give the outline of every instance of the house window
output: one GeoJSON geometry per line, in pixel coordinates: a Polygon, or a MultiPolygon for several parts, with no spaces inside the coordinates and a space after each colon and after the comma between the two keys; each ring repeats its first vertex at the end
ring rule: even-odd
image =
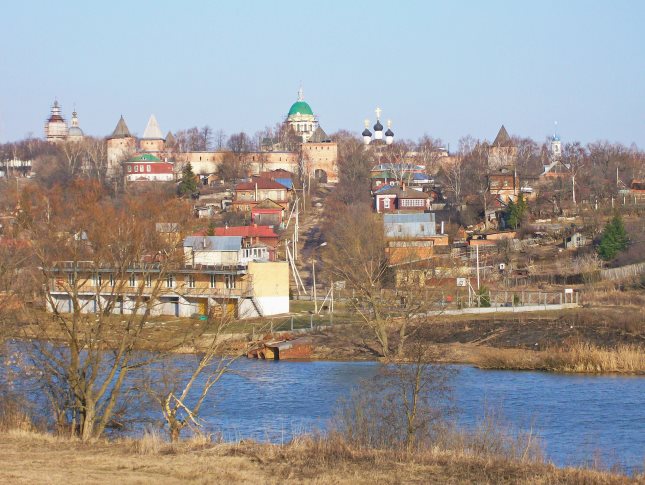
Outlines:
{"type": "Polygon", "coordinates": [[[134,165],[134,172],[138,172],[138,165],[134,165]]]}
{"type": "Polygon", "coordinates": [[[109,275],[109,285],[112,287],[116,286],[115,285],[114,275],[111,272],[109,275]]]}
{"type": "Polygon", "coordinates": [[[136,276],[133,272],[129,277],[129,286],[131,287],[135,287],[136,285],[136,276]]]}
{"type": "Polygon", "coordinates": [[[130,172],[132,171],[132,167],[129,165],[128,164],[127,171],[130,172]]]}
{"type": "Polygon", "coordinates": [[[145,286],[149,288],[150,287],[152,286],[151,276],[152,275],[148,274],[145,277],[145,286]]]}
{"type": "Polygon", "coordinates": [[[227,290],[228,289],[234,289],[236,286],[236,280],[235,275],[225,275],[225,281],[227,290]]]}
{"type": "Polygon", "coordinates": [[[384,207],[385,209],[389,209],[390,207],[390,198],[385,198],[384,201],[384,207]]]}
{"type": "Polygon", "coordinates": [[[102,284],[102,275],[101,273],[97,273],[95,276],[95,285],[96,287],[100,287],[102,284]]]}
{"type": "Polygon", "coordinates": [[[68,276],[68,283],[73,286],[75,282],[75,277],[74,273],[69,273],[68,276]]]}
{"type": "Polygon", "coordinates": [[[166,276],[166,287],[169,288],[173,288],[174,286],[174,275],[170,274],[166,276]]]}
{"type": "Polygon", "coordinates": [[[147,164],[149,165],[146,165],[146,170],[147,172],[151,172],[151,165],[147,164]]]}
{"type": "Polygon", "coordinates": [[[420,226],[420,232],[423,232],[421,233],[425,232],[424,226],[422,223],[420,226]]]}
{"type": "Polygon", "coordinates": [[[143,174],[144,170],[144,165],[140,165],[140,170],[143,174]]]}
{"type": "Polygon", "coordinates": [[[215,288],[216,286],[216,275],[212,274],[210,276],[210,288],[215,288]]]}
{"type": "Polygon", "coordinates": [[[188,278],[188,287],[191,288],[195,288],[195,276],[193,275],[189,275],[188,278]]]}

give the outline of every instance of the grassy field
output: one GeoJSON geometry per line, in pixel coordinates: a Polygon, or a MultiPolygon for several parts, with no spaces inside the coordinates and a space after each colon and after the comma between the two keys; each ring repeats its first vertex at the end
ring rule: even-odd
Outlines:
{"type": "Polygon", "coordinates": [[[410,454],[398,452],[356,449],[332,439],[303,438],[287,445],[271,445],[248,442],[215,445],[205,438],[197,438],[170,445],[154,435],[137,440],[99,441],[84,444],[78,441],[25,431],[0,432],[0,482],[9,484],[58,483],[70,484],[121,483],[125,484],[166,483],[251,483],[372,484],[376,483],[527,484],[619,484],[638,483],[643,477],[628,477],[610,472],[568,468],[561,469],[549,464],[513,460],[492,456],[480,456],[452,451],[430,450],[410,454]]]}

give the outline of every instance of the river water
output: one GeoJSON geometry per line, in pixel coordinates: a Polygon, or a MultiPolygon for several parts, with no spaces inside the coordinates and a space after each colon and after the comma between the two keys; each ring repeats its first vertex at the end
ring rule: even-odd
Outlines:
{"type": "MultiPolygon", "coordinates": [[[[454,380],[458,424],[466,427],[474,425],[483,415],[486,406],[502,413],[502,418],[516,429],[526,430],[532,427],[542,439],[548,459],[559,465],[583,465],[598,456],[605,465],[619,464],[630,471],[642,468],[645,455],[645,377],[631,377],[578,375],[532,372],[488,371],[457,365],[459,371],[454,380]]],[[[215,390],[201,413],[209,429],[220,433],[228,440],[247,438],[286,443],[294,434],[315,429],[324,429],[339,398],[346,396],[359,380],[373,376],[378,365],[371,362],[329,362],[249,361],[236,361],[235,372],[226,375],[219,388],[215,390]]]]}
{"type": "MultiPolygon", "coordinates": [[[[453,381],[458,426],[469,428],[482,418],[487,407],[501,414],[502,420],[517,430],[533,429],[541,439],[548,459],[559,465],[584,465],[598,457],[604,465],[620,464],[629,473],[643,468],[645,454],[645,377],[578,375],[534,372],[488,371],[465,366],[454,366],[458,371],[453,381]]],[[[278,443],[286,442],[299,433],[326,428],[339,399],[347,396],[362,379],[368,379],[376,374],[379,364],[372,362],[334,362],[262,361],[241,359],[235,362],[230,370],[210,392],[200,414],[208,431],[219,434],[228,441],[247,438],[278,443]]],[[[184,369],[191,369],[195,356],[179,355],[172,357],[170,364],[181,375],[184,369]]],[[[155,406],[144,407],[145,418],[155,420],[162,418],[155,406]]],[[[43,392],[35,392],[32,380],[29,386],[33,400],[42,402],[36,407],[44,410],[43,392]]],[[[0,381],[4,371],[0,366],[0,381]]]]}

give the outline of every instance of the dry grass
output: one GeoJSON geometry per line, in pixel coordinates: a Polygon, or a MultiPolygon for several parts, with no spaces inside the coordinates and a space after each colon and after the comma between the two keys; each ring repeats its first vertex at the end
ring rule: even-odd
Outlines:
{"type": "Polygon", "coordinates": [[[481,348],[475,360],[477,367],[491,369],[526,370],[539,370],[559,372],[586,373],[610,373],[633,374],[645,374],[645,350],[642,346],[621,344],[613,348],[604,348],[588,343],[580,342],[563,349],[554,349],[542,351],[531,351],[520,349],[507,349],[481,348]]]}
{"type": "Polygon", "coordinates": [[[412,453],[388,450],[368,450],[351,447],[338,436],[325,437],[315,436],[301,437],[290,444],[281,446],[245,442],[233,444],[207,443],[201,438],[199,443],[183,442],[172,448],[159,437],[152,434],[144,438],[146,444],[138,444],[130,440],[88,443],[24,432],[0,434],[0,482],[5,483],[308,483],[318,484],[429,483],[589,484],[637,483],[641,477],[630,478],[613,473],[569,468],[561,469],[549,464],[507,459],[492,455],[478,455],[465,451],[445,451],[438,447],[412,453]]]}

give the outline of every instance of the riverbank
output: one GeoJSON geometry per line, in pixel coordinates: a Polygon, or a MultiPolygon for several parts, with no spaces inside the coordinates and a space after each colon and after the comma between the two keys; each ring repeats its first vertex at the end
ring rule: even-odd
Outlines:
{"type": "MultiPolygon", "coordinates": [[[[553,312],[476,315],[439,315],[409,330],[411,335],[406,344],[408,348],[419,343],[430,350],[429,355],[440,362],[474,365],[483,368],[515,370],[537,370],[567,372],[645,374],[645,311],[641,306],[624,304],[614,306],[606,305],[589,308],[579,308],[553,312]]],[[[294,315],[295,328],[305,326],[301,331],[307,331],[312,336],[313,350],[312,359],[334,361],[378,360],[378,343],[370,330],[353,320],[339,318],[308,330],[306,307],[299,308],[302,314],[294,315]]],[[[190,335],[202,335],[202,340],[208,340],[209,331],[206,322],[188,319],[154,317],[145,327],[139,344],[140,348],[153,351],[195,352],[195,342],[190,335]]],[[[291,317],[280,317],[272,320],[234,322],[229,331],[230,341],[222,350],[231,353],[244,352],[248,341],[254,339],[276,339],[279,335],[289,338],[291,317]]],[[[17,321],[11,335],[39,337],[35,331],[30,334],[28,320],[17,321]]],[[[398,338],[397,329],[391,329],[390,342],[395,346],[398,338]]],[[[53,336],[58,330],[52,325],[53,336]]],[[[43,313],[40,318],[52,318],[43,313]]]]}
{"type": "Polygon", "coordinates": [[[215,444],[204,438],[195,438],[172,445],[152,435],[138,440],[99,441],[88,443],[49,435],[17,430],[0,433],[0,483],[63,483],[67,484],[124,483],[309,483],[317,484],[430,483],[587,484],[621,484],[638,483],[643,477],[628,477],[616,473],[573,468],[558,468],[553,465],[491,456],[480,456],[452,451],[432,450],[412,454],[378,450],[359,450],[338,441],[303,437],[288,445],[273,445],[250,442],[215,444]]]}
{"type": "MultiPolygon", "coordinates": [[[[501,314],[470,316],[440,316],[420,326],[409,328],[412,337],[408,338],[407,347],[420,343],[440,362],[466,364],[486,368],[591,373],[645,374],[645,315],[642,308],[626,307],[585,308],[556,312],[545,312],[541,314],[501,314]]],[[[372,360],[378,357],[378,344],[370,331],[359,325],[348,325],[341,327],[326,328],[314,335],[314,358],[322,360],[372,360]]],[[[394,328],[390,334],[391,342],[396,343],[398,337],[394,328]]]]}

